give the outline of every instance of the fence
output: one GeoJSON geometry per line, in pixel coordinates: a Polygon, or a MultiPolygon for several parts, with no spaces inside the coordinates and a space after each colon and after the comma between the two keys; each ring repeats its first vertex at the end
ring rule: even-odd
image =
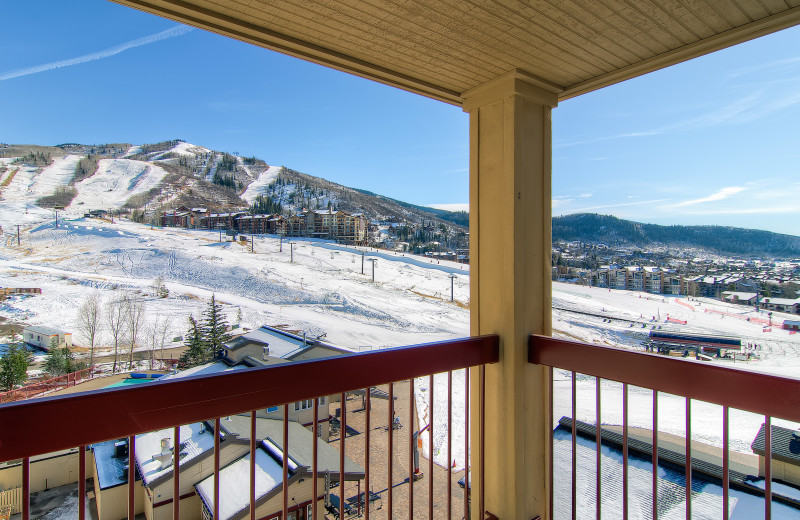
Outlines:
{"type": "Polygon", "coordinates": [[[5,392],[0,394],[0,403],[7,403],[39,396],[48,393],[70,387],[84,381],[92,379],[94,375],[94,367],[90,367],[85,369],[53,378],[41,381],[16,389],[5,392]]]}

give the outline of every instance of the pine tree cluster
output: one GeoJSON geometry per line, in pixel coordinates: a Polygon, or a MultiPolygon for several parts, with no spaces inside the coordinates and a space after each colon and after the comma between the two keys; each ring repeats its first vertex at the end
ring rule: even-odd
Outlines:
{"type": "Polygon", "coordinates": [[[278,214],[282,212],[282,208],[281,204],[275,201],[270,197],[262,195],[258,195],[253,203],[250,207],[250,212],[253,214],[278,214]]]}
{"type": "Polygon", "coordinates": [[[229,328],[225,317],[222,313],[222,306],[216,302],[215,295],[212,295],[209,305],[203,313],[202,321],[198,322],[193,316],[189,317],[190,328],[186,335],[185,345],[187,349],[181,356],[180,365],[186,368],[209,362],[217,358],[225,343],[230,341],[232,336],[227,332],[229,328]]]}

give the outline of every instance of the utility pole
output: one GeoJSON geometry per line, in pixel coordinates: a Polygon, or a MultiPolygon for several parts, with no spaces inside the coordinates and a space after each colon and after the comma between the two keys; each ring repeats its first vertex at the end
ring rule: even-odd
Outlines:
{"type": "Polygon", "coordinates": [[[58,229],[58,214],[56,209],[55,212],[55,229],[58,229]]]}
{"type": "Polygon", "coordinates": [[[365,253],[366,252],[362,251],[362,260],[361,273],[363,276],[364,272],[364,257],[365,253]]]}
{"type": "Polygon", "coordinates": [[[293,263],[293,252],[295,244],[296,243],[290,242],[288,244],[290,247],[290,263],[293,263]]]}
{"type": "Polygon", "coordinates": [[[372,262],[372,280],[374,283],[375,279],[375,265],[377,261],[377,259],[376,258],[372,258],[368,260],[371,262],[372,262]]]}
{"type": "Polygon", "coordinates": [[[254,253],[254,235],[251,235],[251,253],[254,253]]]}
{"type": "Polygon", "coordinates": [[[451,273],[449,276],[451,280],[451,297],[450,301],[453,302],[454,300],[454,280],[456,277],[456,275],[451,273]]]}
{"type": "Polygon", "coordinates": [[[17,238],[18,246],[20,246],[20,225],[17,225],[17,238]]]}
{"type": "Polygon", "coordinates": [[[283,234],[280,234],[280,248],[279,252],[282,252],[282,248],[283,234]]]}

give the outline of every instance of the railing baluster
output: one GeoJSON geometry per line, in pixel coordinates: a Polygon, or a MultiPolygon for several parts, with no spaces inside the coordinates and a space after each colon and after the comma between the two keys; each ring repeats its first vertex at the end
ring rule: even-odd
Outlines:
{"type": "Polygon", "coordinates": [[[628,387],[627,383],[623,383],[623,520],[627,520],[628,516],[628,434],[628,387]]]}
{"type": "Polygon", "coordinates": [[[602,464],[601,457],[602,440],[601,435],[601,378],[597,377],[596,380],[596,431],[595,435],[596,449],[596,519],[601,520],[602,501],[601,496],[601,478],[602,474],[601,469],[602,464]]]}
{"type": "Polygon", "coordinates": [[[723,493],[723,519],[728,520],[729,516],[729,408],[724,405],[723,410],[723,473],[722,477],[723,493]]]}
{"type": "Polygon", "coordinates": [[[388,418],[388,482],[387,487],[388,509],[387,513],[389,520],[393,518],[392,512],[393,508],[393,502],[392,498],[393,492],[393,442],[394,420],[394,383],[389,383],[389,395],[388,418]]]}
{"type": "Polygon", "coordinates": [[[687,397],[685,401],[686,419],[685,459],[686,485],[686,519],[691,520],[692,515],[691,510],[692,462],[691,464],[691,399],[687,397]]]}
{"type": "Polygon", "coordinates": [[[129,520],[134,520],[135,514],[135,467],[136,469],[135,460],[135,436],[132,435],[128,437],[129,448],[128,461],[128,516],[129,520]]]}
{"type": "Polygon", "coordinates": [[[479,406],[480,416],[480,436],[479,472],[480,490],[479,501],[480,505],[479,510],[483,516],[485,509],[485,495],[484,491],[485,483],[484,475],[485,449],[485,365],[480,365],[478,369],[480,380],[480,386],[479,390],[480,400],[479,406]]]}
{"type": "Polygon", "coordinates": [[[414,455],[414,437],[413,433],[414,427],[414,409],[415,405],[414,392],[414,377],[409,380],[409,427],[408,434],[409,456],[409,472],[408,481],[409,485],[408,492],[408,518],[413,519],[413,503],[414,481],[415,472],[414,455]]]}
{"type": "Polygon", "coordinates": [[[22,520],[30,520],[30,461],[29,457],[24,457],[22,460],[22,513],[22,520]]]}
{"type": "Polygon", "coordinates": [[[429,486],[429,498],[428,503],[429,515],[428,513],[429,520],[433,520],[433,473],[434,469],[433,456],[434,405],[434,385],[435,379],[433,373],[429,377],[429,398],[430,402],[429,415],[430,418],[429,423],[429,476],[428,482],[429,486]]]}
{"type": "Polygon", "coordinates": [[[765,416],[765,520],[771,520],[771,514],[772,492],[771,483],[772,473],[771,469],[772,447],[771,422],[771,416],[765,416]]]}
{"type": "MultiPolygon", "coordinates": [[[[551,421],[548,428],[549,446],[550,447],[547,459],[547,472],[549,475],[549,518],[554,518],[554,457],[553,453],[554,449],[554,429],[551,421]]],[[[551,398],[550,406],[552,411],[554,399],[554,393],[553,372],[552,367],[548,367],[546,378],[548,382],[549,390],[549,394],[551,398]]]]}
{"type": "MultiPolygon", "coordinates": [[[[366,397],[365,404],[366,408],[365,429],[365,497],[365,520],[369,520],[371,498],[370,477],[370,448],[371,412],[371,387],[366,388],[366,397]]],[[[314,516],[315,520],[317,517],[316,512],[314,516]]]]}
{"type": "Polygon", "coordinates": [[[180,426],[175,426],[173,429],[173,443],[174,447],[173,464],[174,471],[173,486],[173,520],[180,520],[180,453],[181,449],[180,430],[180,426]]]}
{"type": "MultiPolygon", "coordinates": [[[[251,520],[256,520],[256,498],[255,500],[256,492],[256,440],[257,430],[256,425],[257,421],[256,414],[256,410],[252,410],[250,414],[250,466],[249,507],[251,520]]],[[[316,485],[316,481],[314,481],[314,485],[316,485]]]]}
{"type": "MultiPolygon", "coordinates": [[[[318,507],[317,503],[318,489],[318,442],[319,402],[319,398],[314,398],[314,411],[312,444],[312,516],[314,519],[318,518],[318,507]]],[[[369,433],[367,427],[367,439],[369,433]]],[[[250,519],[255,520],[255,518],[250,519]]]]}
{"type": "Polygon", "coordinates": [[[78,452],[79,460],[79,466],[78,497],[79,501],[78,506],[79,520],[85,520],[86,495],[86,466],[85,462],[86,456],[86,450],[85,446],[81,445],[78,452]]]}
{"type": "Polygon", "coordinates": [[[572,482],[571,495],[571,516],[572,520],[577,520],[577,463],[577,455],[576,451],[577,443],[576,414],[576,374],[573,370],[571,373],[571,414],[572,418],[571,437],[571,478],[572,482]]]}
{"type": "Polygon", "coordinates": [[[655,390],[653,392],[653,406],[652,429],[652,514],[653,520],[657,520],[658,518],[657,496],[658,476],[658,395],[659,391],[655,390]]]}
{"type": "MultiPolygon", "coordinates": [[[[288,424],[289,404],[287,403],[283,405],[283,411],[282,454],[282,508],[282,518],[284,519],[288,518],[288,436],[288,424]]],[[[214,516],[214,520],[218,519],[218,516],[214,516]]]]}
{"type": "Polygon", "coordinates": [[[340,499],[339,510],[339,518],[341,519],[345,518],[345,481],[344,477],[345,473],[345,450],[346,428],[346,393],[341,393],[340,398],[341,398],[340,431],[339,478],[339,495],[340,499]]]}
{"type": "MultiPolygon", "coordinates": [[[[464,519],[470,518],[469,511],[469,504],[471,488],[470,469],[469,433],[470,401],[470,390],[469,385],[470,373],[470,369],[466,367],[465,372],[465,437],[464,441],[465,445],[465,466],[464,477],[465,481],[464,492],[464,519]]],[[[484,516],[481,511],[480,518],[484,516]]]]}
{"type": "Polygon", "coordinates": [[[447,464],[447,516],[446,515],[447,520],[451,520],[452,514],[452,465],[451,460],[453,460],[452,439],[452,430],[453,426],[452,419],[452,371],[448,371],[447,385],[448,399],[447,441],[447,451],[448,455],[447,464]]]}
{"type": "Polygon", "coordinates": [[[214,519],[219,519],[220,501],[220,434],[221,430],[219,417],[214,419],[214,519]]]}

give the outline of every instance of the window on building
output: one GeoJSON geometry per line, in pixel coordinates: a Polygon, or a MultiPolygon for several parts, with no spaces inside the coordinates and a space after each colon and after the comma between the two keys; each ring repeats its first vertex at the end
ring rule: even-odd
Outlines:
{"type": "Polygon", "coordinates": [[[313,520],[313,508],[312,504],[308,504],[310,505],[307,505],[307,512],[306,516],[307,520],[313,520]]]}
{"type": "Polygon", "coordinates": [[[308,409],[312,408],[313,404],[313,399],[309,399],[307,400],[299,401],[295,403],[295,411],[305,410],[308,409]]]}

